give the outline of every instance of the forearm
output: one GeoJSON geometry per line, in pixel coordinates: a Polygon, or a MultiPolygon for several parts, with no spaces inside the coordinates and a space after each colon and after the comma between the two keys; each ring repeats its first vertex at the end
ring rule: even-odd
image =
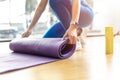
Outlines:
{"type": "Polygon", "coordinates": [[[47,4],[47,1],[49,0],[41,0],[41,1],[36,10],[32,21],[30,25],[29,26],[28,30],[32,30],[34,27],[36,23],[37,23],[43,12],[44,11],[47,4]]]}
{"type": "Polygon", "coordinates": [[[80,1],[82,0],[72,0],[72,18],[70,24],[70,26],[67,30],[63,37],[65,39],[67,36],[69,39],[69,40],[68,44],[76,44],[77,34],[77,26],[78,25],[74,24],[75,23],[73,22],[78,23],[79,19],[80,11],[80,1]]]}
{"type": "Polygon", "coordinates": [[[38,21],[43,11],[39,9],[39,11],[36,11],[32,21],[28,28],[30,30],[32,30],[33,29],[35,25],[38,21]]]}
{"type": "Polygon", "coordinates": [[[82,0],[72,0],[72,17],[71,21],[77,22],[78,23],[80,15],[80,5],[81,7],[80,1],[82,0]]]}

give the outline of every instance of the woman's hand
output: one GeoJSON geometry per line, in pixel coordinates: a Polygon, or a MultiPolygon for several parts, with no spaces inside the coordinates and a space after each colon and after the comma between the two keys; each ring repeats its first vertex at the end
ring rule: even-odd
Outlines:
{"type": "Polygon", "coordinates": [[[31,35],[32,31],[30,30],[28,30],[22,34],[23,39],[25,37],[29,37],[31,35]]]}
{"type": "Polygon", "coordinates": [[[69,44],[76,44],[77,34],[77,26],[76,25],[72,25],[72,23],[64,35],[63,38],[64,39],[68,37],[69,39],[68,45],[69,44]]]}

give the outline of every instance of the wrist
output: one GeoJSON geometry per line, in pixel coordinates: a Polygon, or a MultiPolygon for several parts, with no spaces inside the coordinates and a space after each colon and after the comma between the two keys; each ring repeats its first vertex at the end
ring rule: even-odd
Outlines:
{"type": "Polygon", "coordinates": [[[78,24],[75,22],[71,22],[70,24],[70,28],[75,29],[79,28],[78,27],[78,24]]]}
{"type": "Polygon", "coordinates": [[[30,27],[29,27],[27,31],[32,31],[34,29],[30,27]]]}
{"type": "Polygon", "coordinates": [[[78,22],[74,21],[72,21],[71,20],[70,25],[74,25],[74,26],[78,27],[78,22]]]}
{"type": "Polygon", "coordinates": [[[25,32],[32,33],[32,31],[33,30],[29,29],[25,32]]]}

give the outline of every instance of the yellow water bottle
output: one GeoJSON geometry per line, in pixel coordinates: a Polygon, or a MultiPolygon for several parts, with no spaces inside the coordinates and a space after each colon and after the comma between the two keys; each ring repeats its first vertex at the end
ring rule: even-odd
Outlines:
{"type": "Polygon", "coordinates": [[[114,27],[108,26],[106,27],[105,28],[105,37],[106,43],[105,41],[106,45],[106,54],[110,54],[113,53],[114,45],[114,32],[113,28],[114,27]]]}

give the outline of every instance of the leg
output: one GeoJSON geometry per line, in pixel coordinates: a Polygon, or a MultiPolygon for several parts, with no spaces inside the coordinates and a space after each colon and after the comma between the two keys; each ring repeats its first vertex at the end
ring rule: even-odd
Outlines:
{"type": "Polygon", "coordinates": [[[70,0],[49,0],[49,3],[53,11],[57,17],[57,18],[61,21],[55,24],[47,31],[43,37],[43,38],[47,38],[45,37],[49,38],[58,37],[62,37],[66,31],[69,26],[70,21],[71,19],[71,15],[70,10],[71,10],[69,6],[70,4],[70,0]]]}
{"type": "Polygon", "coordinates": [[[71,19],[71,0],[49,0],[49,3],[51,8],[56,16],[60,21],[62,25],[63,25],[65,29],[68,29],[71,19]]]}
{"type": "Polygon", "coordinates": [[[82,32],[82,29],[80,28],[86,27],[91,24],[91,23],[93,19],[93,15],[94,15],[92,10],[90,8],[83,5],[81,5],[81,10],[80,14],[79,23],[78,32],[77,30],[78,34],[79,37],[82,32]]]}
{"type": "MultiPolygon", "coordinates": [[[[71,0],[49,0],[49,2],[50,6],[55,14],[59,20],[63,29],[66,30],[64,32],[65,34],[65,32],[69,27],[69,26],[71,19],[71,11],[72,5],[71,7],[72,3],[71,5],[71,0]]],[[[81,8],[79,21],[78,32],[79,35],[78,36],[82,33],[82,27],[88,26],[92,21],[93,17],[93,15],[92,10],[88,7],[84,1],[82,1],[81,4],[81,8]]],[[[52,28],[46,33],[49,33],[49,37],[51,37],[51,36],[56,34],[54,30],[58,28],[56,27],[57,28],[53,27],[53,29],[52,28]],[[53,30],[53,32],[55,34],[50,35],[50,32],[51,34],[53,30]]],[[[59,35],[60,38],[60,33],[59,35]]],[[[63,32],[59,32],[61,33],[63,32]]],[[[55,35],[54,37],[56,37],[55,35]]]]}
{"type": "Polygon", "coordinates": [[[91,24],[92,20],[93,20],[93,16],[94,16],[93,12],[89,7],[83,6],[81,4],[81,8],[79,22],[79,28],[82,27],[86,27],[91,24]]]}
{"type": "Polygon", "coordinates": [[[59,22],[55,24],[44,34],[43,38],[51,38],[62,37],[64,34],[66,30],[64,28],[60,22],[59,22]]]}
{"type": "MultiPolygon", "coordinates": [[[[71,5],[71,0],[49,0],[49,2],[50,6],[57,17],[60,21],[61,23],[65,28],[66,29],[68,29],[71,19],[71,9],[72,5],[71,7],[72,3],[71,5]]],[[[88,26],[92,21],[93,17],[93,11],[92,11],[90,7],[89,9],[89,7],[85,1],[82,1],[81,4],[81,8],[79,22],[79,28],[84,27],[88,26]]],[[[79,32],[79,30],[78,28],[79,33],[81,30],[79,32]]]]}

